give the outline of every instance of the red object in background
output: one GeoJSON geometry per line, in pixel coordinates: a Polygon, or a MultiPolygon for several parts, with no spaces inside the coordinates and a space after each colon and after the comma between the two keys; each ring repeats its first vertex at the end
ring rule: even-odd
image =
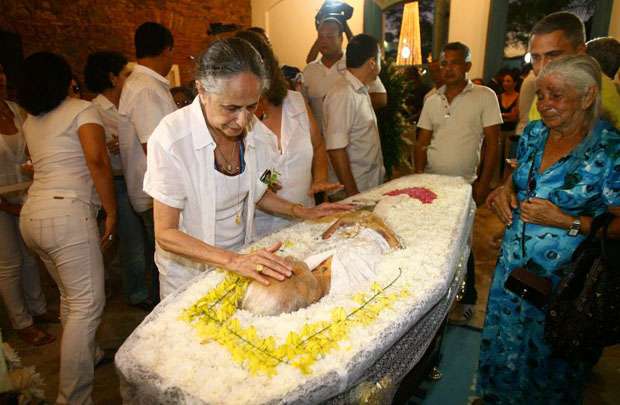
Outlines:
{"type": "Polygon", "coordinates": [[[412,188],[397,189],[383,194],[385,195],[392,196],[403,195],[407,195],[412,198],[419,199],[422,203],[426,204],[430,203],[437,198],[437,195],[429,189],[422,187],[410,187],[412,188]]]}

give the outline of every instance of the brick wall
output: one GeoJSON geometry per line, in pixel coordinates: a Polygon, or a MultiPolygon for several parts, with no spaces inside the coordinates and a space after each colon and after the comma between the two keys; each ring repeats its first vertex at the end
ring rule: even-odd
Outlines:
{"type": "Polygon", "coordinates": [[[214,37],[207,34],[209,24],[217,22],[249,26],[251,19],[250,0],[0,0],[0,29],[21,35],[24,57],[36,51],[48,50],[64,55],[71,65],[74,72],[81,78],[87,55],[95,50],[108,49],[123,52],[130,61],[135,59],[133,36],[136,27],[147,20],[161,23],[171,29],[175,40],[174,53],[175,62],[180,68],[182,83],[192,79],[193,71],[193,63],[190,58],[191,55],[197,56],[214,37]]]}

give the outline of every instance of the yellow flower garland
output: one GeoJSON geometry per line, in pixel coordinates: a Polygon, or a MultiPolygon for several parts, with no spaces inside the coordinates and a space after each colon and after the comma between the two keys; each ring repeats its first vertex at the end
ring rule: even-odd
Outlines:
{"type": "Polygon", "coordinates": [[[342,307],[335,307],[331,313],[331,322],[323,321],[305,324],[299,332],[290,331],[283,344],[277,345],[273,336],[261,337],[253,326],[242,328],[239,321],[233,317],[249,283],[247,279],[228,272],[225,279],[192,306],[183,311],[181,319],[192,324],[204,343],[215,341],[227,349],[235,362],[248,369],[252,375],[261,374],[272,376],[277,374],[276,369],[280,363],[286,363],[299,369],[305,374],[311,373],[311,366],[346,339],[351,328],[356,325],[368,325],[375,321],[381,312],[392,305],[397,299],[405,297],[410,293],[404,288],[396,292],[388,294],[384,291],[392,286],[401,275],[399,268],[399,274],[391,283],[384,287],[375,282],[371,288],[372,295],[360,293],[352,298],[359,305],[348,312],[342,307]]]}

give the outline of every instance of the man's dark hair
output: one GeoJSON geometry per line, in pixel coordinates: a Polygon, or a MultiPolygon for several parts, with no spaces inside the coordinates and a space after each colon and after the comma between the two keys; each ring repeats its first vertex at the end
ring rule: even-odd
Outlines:
{"type": "Polygon", "coordinates": [[[107,89],[114,87],[109,77],[110,72],[117,77],[129,61],[122,53],[111,51],[103,51],[89,54],[84,72],[84,76],[87,88],[94,93],[100,93],[107,89]]]}
{"type": "Polygon", "coordinates": [[[586,52],[595,59],[596,59],[605,75],[612,79],[614,79],[620,66],[620,42],[612,37],[600,37],[587,42],[586,47],[586,52]]]}
{"type": "Polygon", "coordinates": [[[450,42],[452,43],[448,43],[443,47],[442,54],[446,51],[457,51],[461,52],[462,55],[466,63],[467,62],[471,62],[471,53],[470,48],[466,45],[460,42],[450,42]]]}
{"type": "Polygon", "coordinates": [[[530,37],[534,35],[548,34],[557,31],[562,31],[564,35],[574,48],[576,48],[585,43],[586,36],[584,24],[578,16],[569,12],[556,12],[546,16],[537,22],[532,29],[530,37]]]}
{"type": "Polygon", "coordinates": [[[258,34],[262,37],[267,41],[268,41],[268,37],[264,28],[256,26],[253,26],[247,29],[247,31],[253,32],[258,34]]]}
{"type": "Polygon", "coordinates": [[[27,112],[35,116],[48,112],[59,106],[68,95],[68,90],[72,77],[71,69],[69,65],[62,56],[48,52],[38,52],[27,57],[22,64],[17,89],[17,101],[27,112]]]}
{"type": "Polygon", "coordinates": [[[137,28],[134,38],[134,41],[136,53],[136,58],[155,57],[161,55],[164,50],[167,49],[172,48],[174,43],[172,34],[170,30],[162,25],[154,22],[145,22],[137,28]]]}
{"type": "Polygon", "coordinates": [[[353,37],[352,37],[347,46],[346,51],[346,64],[347,68],[359,68],[367,61],[372,58],[378,58],[378,40],[367,34],[359,34],[353,37]]]}
{"type": "Polygon", "coordinates": [[[263,93],[264,97],[272,104],[276,106],[281,106],[288,92],[288,84],[279,66],[279,62],[272,49],[266,41],[263,36],[253,31],[246,30],[237,32],[235,36],[245,40],[251,44],[256,50],[260,54],[269,76],[269,86],[263,93]]]}

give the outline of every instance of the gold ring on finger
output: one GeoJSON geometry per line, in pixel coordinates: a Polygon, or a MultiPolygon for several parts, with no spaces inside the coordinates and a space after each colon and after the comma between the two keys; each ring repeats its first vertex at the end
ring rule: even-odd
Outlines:
{"type": "Polygon", "coordinates": [[[264,268],[265,267],[261,264],[257,264],[256,267],[256,272],[261,273],[263,272],[264,268]]]}

